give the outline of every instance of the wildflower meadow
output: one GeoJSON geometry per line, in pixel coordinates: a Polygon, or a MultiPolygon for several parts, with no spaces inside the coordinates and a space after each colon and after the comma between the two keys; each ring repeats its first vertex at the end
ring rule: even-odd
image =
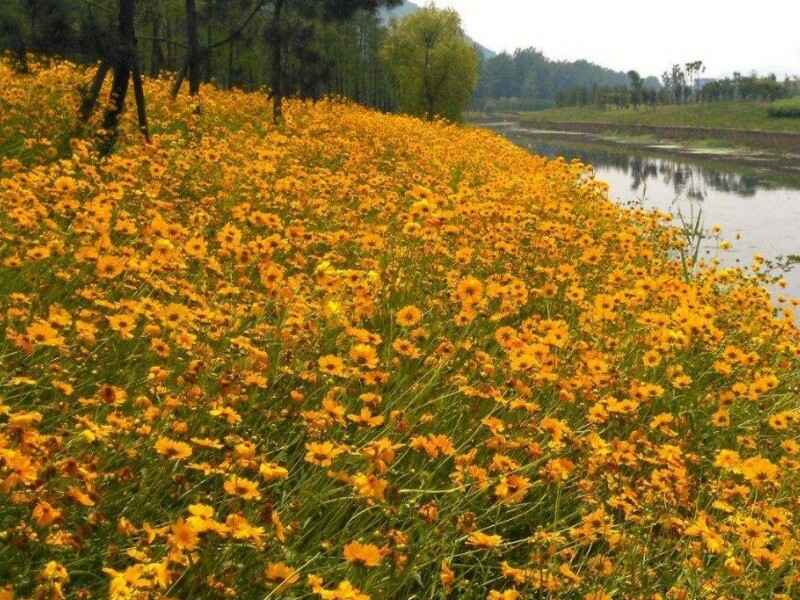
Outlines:
{"type": "Polygon", "coordinates": [[[203,87],[199,96],[170,99],[168,80],[145,80],[152,143],[140,140],[133,110],[125,112],[116,154],[101,158],[92,136],[77,126],[78,89],[91,79],[91,69],[52,59],[22,76],[0,62],[0,541],[0,598],[425,600],[622,599],[654,600],[800,598],[800,340],[792,301],[770,295],[759,264],[734,269],[679,260],[686,240],[667,214],[617,206],[586,164],[537,157],[484,130],[379,113],[342,101],[286,101],[284,124],[273,125],[267,95],[203,87]]]}

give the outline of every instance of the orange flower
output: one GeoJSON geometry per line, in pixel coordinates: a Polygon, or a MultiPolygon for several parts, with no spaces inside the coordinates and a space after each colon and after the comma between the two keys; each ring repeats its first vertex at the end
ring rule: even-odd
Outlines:
{"type": "Polygon", "coordinates": [[[276,563],[268,563],[268,564],[265,570],[265,578],[271,582],[275,582],[287,587],[295,583],[299,580],[299,576],[298,571],[282,562],[276,563]]]}
{"type": "Polygon", "coordinates": [[[35,506],[32,512],[32,517],[40,527],[45,527],[50,525],[61,518],[62,512],[55,508],[46,501],[42,500],[35,506]]]}
{"type": "Polygon", "coordinates": [[[376,567],[380,565],[383,559],[383,554],[381,549],[372,544],[363,544],[357,541],[353,541],[344,546],[344,557],[348,562],[362,565],[368,567],[376,567]]]}

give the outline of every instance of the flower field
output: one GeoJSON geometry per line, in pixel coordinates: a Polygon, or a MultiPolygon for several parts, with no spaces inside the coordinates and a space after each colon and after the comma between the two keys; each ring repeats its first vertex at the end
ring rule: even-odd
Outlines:
{"type": "Polygon", "coordinates": [[[485,131],[380,114],[347,103],[288,101],[284,126],[275,128],[265,94],[203,88],[199,103],[184,96],[170,102],[168,80],[145,82],[154,143],[140,143],[132,109],[125,114],[119,151],[101,160],[87,135],[75,135],[78,88],[92,73],[60,61],[22,77],[0,62],[0,524],[0,598],[212,599],[217,598],[364,600],[445,599],[743,599],[800,597],[800,339],[790,301],[770,299],[757,266],[739,270],[701,266],[689,274],[676,257],[683,238],[666,215],[616,207],[586,165],[536,157],[485,131]]]}

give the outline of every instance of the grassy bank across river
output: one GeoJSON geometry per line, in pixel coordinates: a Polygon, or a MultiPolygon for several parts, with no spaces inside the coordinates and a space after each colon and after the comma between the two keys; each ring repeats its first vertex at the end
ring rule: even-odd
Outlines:
{"type": "Polygon", "coordinates": [[[729,102],[618,110],[587,107],[562,108],[530,113],[520,113],[517,117],[521,124],[543,129],[629,136],[646,136],[660,140],[689,142],[704,147],[725,146],[768,151],[789,158],[800,155],[800,119],[770,117],[767,112],[768,104],[753,102],[729,102]]]}
{"type": "Polygon", "coordinates": [[[528,113],[521,113],[520,118],[526,123],[587,123],[620,126],[639,126],[733,130],[742,130],[777,133],[800,134],[800,119],[770,117],[768,113],[769,103],[755,102],[720,102],[649,107],[634,109],[601,109],[594,107],[578,107],[560,108],[528,113]]]}

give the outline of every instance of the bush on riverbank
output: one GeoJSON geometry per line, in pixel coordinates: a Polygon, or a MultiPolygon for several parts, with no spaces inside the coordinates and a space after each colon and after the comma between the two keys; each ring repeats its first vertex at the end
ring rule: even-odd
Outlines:
{"type": "Polygon", "coordinates": [[[800,118],[800,98],[792,98],[774,102],[769,105],[768,113],[771,117],[788,118],[800,118]]]}
{"type": "Polygon", "coordinates": [[[73,140],[68,158],[52,145],[71,131],[75,83],[89,76],[71,65],[55,63],[22,78],[0,63],[0,130],[20,140],[0,157],[0,366],[0,591],[20,597],[386,599],[415,597],[508,600],[538,596],[573,598],[791,598],[800,584],[798,533],[800,335],[790,316],[775,309],[754,273],[699,267],[689,280],[675,257],[683,239],[663,215],[617,208],[585,165],[535,157],[488,132],[378,113],[334,102],[287,103],[285,129],[273,128],[264,95],[202,89],[202,112],[186,97],[170,102],[167,81],[146,82],[155,142],[140,146],[133,113],[125,114],[119,153],[102,161],[87,141],[73,140]]]}

